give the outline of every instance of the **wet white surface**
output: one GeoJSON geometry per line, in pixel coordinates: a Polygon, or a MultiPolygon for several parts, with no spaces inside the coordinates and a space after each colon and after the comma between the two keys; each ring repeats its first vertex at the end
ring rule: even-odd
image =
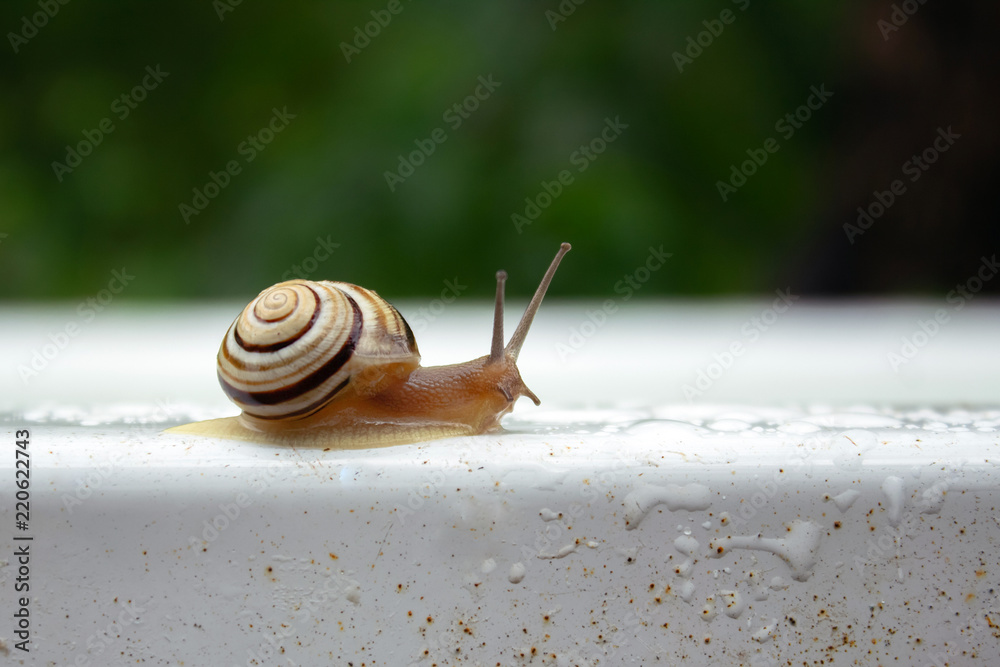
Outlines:
{"type": "MultiPolygon", "coordinates": [[[[784,313],[772,312],[773,301],[615,303],[618,310],[598,326],[593,323],[601,303],[546,301],[527,339],[519,364],[526,383],[549,405],[613,408],[689,401],[683,387],[695,389],[694,402],[770,405],[816,403],[876,405],[1000,404],[1000,354],[996,343],[1000,325],[1000,305],[980,296],[956,312],[944,300],[920,302],[796,303],[784,313]],[[950,319],[930,337],[920,328],[944,308],[950,319]],[[743,353],[726,360],[732,345],[739,344],[743,353]],[[910,358],[902,355],[905,344],[915,344],[910,358]],[[891,353],[903,360],[893,368],[891,353]]],[[[89,322],[78,315],[75,304],[40,308],[0,307],[4,352],[0,357],[0,410],[9,411],[45,405],[190,403],[228,415],[232,408],[217,386],[213,359],[225,331],[245,304],[231,304],[139,306],[114,303],[89,322]],[[61,349],[54,344],[71,324],[78,330],[61,349]]],[[[413,327],[425,365],[448,364],[484,355],[489,352],[492,312],[487,305],[452,304],[434,316],[426,303],[395,303],[413,327]]],[[[512,332],[525,302],[508,304],[507,331],[512,332]]]]}
{"type": "MultiPolygon", "coordinates": [[[[830,309],[796,305],[756,340],[692,403],[682,394],[767,303],[624,307],[563,362],[559,356],[590,304],[544,304],[522,355],[522,375],[544,404],[519,403],[503,434],[348,452],[287,449],[162,434],[164,426],[232,413],[215,384],[212,357],[237,309],[124,310],[90,322],[37,376],[21,382],[16,369],[66,321],[64,312],[5,310],[2,417],[8,452],[0,465],[0,511],[9,538],[0,567],[0,601],[12,610],[18,565],[12,555],[14,428],[31,430],[31,654],[14,649],[13,624],[0,625],[6,660],[25,664],[410,665],[572,665],[985,664],[1000,635],[998,535],[1000,408],[994,310],[966,308],[895,372],[885,358],[936,304],[830,309]],[[164,330],[171,319],[185,323],[183,334],[164,330]],[[153,372],[139,374],[148,359],[157,360],[153,372]]],[[[484,353],[489,340],[489,310],[453,308],[416,334],[426,363],[449,363],[484,353]]]]}

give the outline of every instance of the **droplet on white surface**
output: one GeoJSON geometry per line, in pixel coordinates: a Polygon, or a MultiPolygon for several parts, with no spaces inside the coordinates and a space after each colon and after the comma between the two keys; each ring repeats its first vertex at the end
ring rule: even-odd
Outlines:
{"type": "Polygon", "coordinates": [[[679,552],[689,556],[695,556],[699,547],[699,543],[697,539],[686,535],[682,535],[677,537],[674,541],[674,546],[679,552]]]}
{"type": "Polygon", "coordinates": [[[792,421],[778,427],[777,431],[792,434],[806,434],[815,432],[821,430],[821,427],[812,423],[801,421],[792,421]]]}
{"type": "Polygon", "coordinates": [[[736,419],[723,419],[710,423],[708,427],[716,431],[727,432],[739,432],[748,431],[751,425],[744,421],[736,419]]]}
{"type": "Polygon", "coordinates": [[[771,590],[784,590],[788,588],[789,584],[780,576],[774,576],[771,580],[769,586],[771,590]]]}
{"type": "Polygon", "coordinates": [[[748,536],[733,536],[712,540],[709,544],[709,556],[713,558],[721,557],[730,550],[736,548],[767,551],[779,557],[789,565],[792,571],[792,578],[798,581],[807,581],[817,560],[818,549],[823,532],[822,526],[810,521],[796,521],[789,524],[787,536],[783,538],[765,538],[760,535],[748,536]]]}
{"type": "Polygon", "coordinates": [[[680,598],[688,604],[692,601],[696,587],[694,583],[689,580],[686,580],[676,587],[677,593],[680,598]]]}
{"type": "Polygon", "coordinates": [[[849,429],[894,428],[899,428],[903,422],[893,417],[874,413],[848,412],[840,412],[836,413],[811,415],[803,420],[820,426],[849,429]]]}
{"type": "Polygon", "coordinates": [[[772,619],[769,623],[763,626],[757,631],[752,634],[751,637],[754,641],[761,643],[765,643],[771,640],[775,633],[777,625],[777,619],[772,619]]]}
{"type": "Polygon", "coordinates": [[[933,485],[922,493],[918,502],[918,506],[922,514],[939,514],[943,506],[948,487],[948,483],[943,480],[933,485]]]}
{"type": "Polygon", "coordinates": [[[888,518],[891,526],[898,527],[902,518],[902,512],[904,504],[903,489],[903,480],[896,476],[888,476],[884,481],[882,485],[882,490],[886,497],[888,518]]]}
{"type": "Polygon", "coordinates": [[[675,573],[679,576],[683,578],[687,578],[691,576],[694,560],[690,558],[685,559],[682,563],[675,568],[675,573]]]}
{"type": "Polygon", "coordinates": [[[684,485],[669,484],[663,487],[651,485],[645,485],[629,493],[624,500],[625,511],[626,529],[631,530],[637,527],[646,514],[655,507],[664,503],[670,511],[680,510],[695,511],[708,509],[711,504],[711,495],[708,486],[696,483],[684,485]]]}
{"type": "Polygon", "coordinates": [[[724,590],[719,592],[725,615],[734,619],[739,617],[742,613],[745,607],[743,599],[739,592],[735,590],[724,590]]]}
{"type": "Polygon", "coordinates": [[[539,553],[537,558],[544,559],[561,559],[574,552],[577,546],[577,542],[573,541],[565,545],[554,553],[539,553]]]}
{"type": "Polygon", "coordinates": [[[846,512],[861,495],[859,491],[853,489],[849,489],[836,496],[832,499],[834,503],[842,513],[846,512]]]}
{"type": "Polygon", "coordinates": [[[708,597],[699,615],[704,621],[709,622],[715,618],[717,614],[716,605],[714,597],[708,597]]]}
{"type": "Polygon", "coordinates": [[[526,572],[526,568],[520,561],[512,565],[508,574],[508,581],[513,584],[518,584],[524,579],[526,572]]]}

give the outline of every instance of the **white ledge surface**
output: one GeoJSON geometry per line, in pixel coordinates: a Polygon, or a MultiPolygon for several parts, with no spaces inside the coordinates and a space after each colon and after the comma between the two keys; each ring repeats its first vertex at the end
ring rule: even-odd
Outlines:
{"type": "MultiPolygon", "coordinates": [[[[212,358],[234,309],[124,310],[97,319],[25,384],[16,371],[68,316],[51,310],[7,309],[2,407],[8,451],[0,467],[1,514],[9,536],[14,532],[13,432],[31,429],[31,654],[16,650],[10,619],[0,629],[0,656],[13,664],[102,665],[585,665],[984,664],[995,654],[1000,625],[998,526],[1000,438],[994,310],[967,308],[896,372],[885,358],[937,304],[821,308],[798,304],[755,341],[741,339],[741,324],[768,304],[628,305],[563,362],[552,341],[565,342],[593,304],[545,304],[521,360],[524,379],[543,400],[541,409],[523,401],[505,421],[506,433],[355,452],[300,450],[164,434],[168,425],[232,413],[214,384],[212,358]],[[680,391],[736,339],[748,349],[693,403],[680,391]],[[185,334],[166,333],[170,319],[186,320],[185,334]],[[159,362],[145,375],[136,369],[151,357],[159,362]]],[[[488,308],[451,309],[417,335],[427,363],[445,363],[479,355],[488,343],[488,308]]],[[[0,562],[0,599],[12,610],[18,563],[8,554],[0,562]]]]}

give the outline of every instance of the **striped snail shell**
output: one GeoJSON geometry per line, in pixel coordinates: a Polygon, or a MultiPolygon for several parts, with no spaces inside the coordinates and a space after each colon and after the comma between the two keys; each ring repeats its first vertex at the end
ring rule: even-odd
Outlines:
{"type": "Polygon", "coordinates": [[[219,381],[227,396],[248,415],[265,420],[290,420],[308,417],[329,404],[361,373],[378,376],[381,366],[398,373],[408,373],[419,365],[420,357],[412,331],[398,311],[373,291],[344,282],[291,280],[264,289],[242,312],[228,330],[217,356],[219,381]]]}

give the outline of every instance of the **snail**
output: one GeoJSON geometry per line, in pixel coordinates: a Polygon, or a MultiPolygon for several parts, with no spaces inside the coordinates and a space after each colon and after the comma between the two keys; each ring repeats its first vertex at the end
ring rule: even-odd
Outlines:
{"type": "Polygon", "coordinates": [[[509,342],[504,346],[503,330],[505,271],[498,271],[490,354],[464,363],[421,368],[419,351],[410,327],[395,308],[373,291],[344,282],[289,280],[265,289],[247,306],[228,329],[217,356],[218,378],[225,393],[243,412],[238,416],[192,423],[172,428],[170,432],[279,444],[352,449],[396,445],[446,437],[481,434],[500,430],[500,418],[511,411],[516,400],[525,395],[537,405],[541,402],[523,382],[516,363],[529,328],[563,256],[572,248],[564,242],[552,261],[509,342]]]}

